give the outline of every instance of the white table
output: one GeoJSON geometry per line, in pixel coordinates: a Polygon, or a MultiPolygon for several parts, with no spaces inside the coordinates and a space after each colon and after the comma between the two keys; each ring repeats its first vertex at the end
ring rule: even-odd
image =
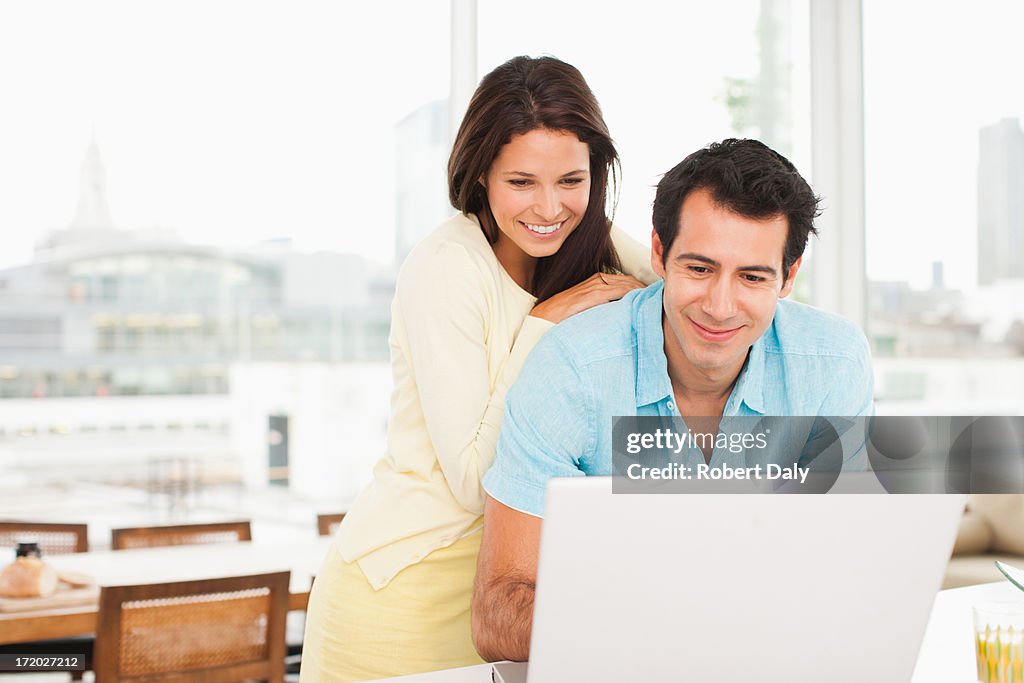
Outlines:
{"type": "MultiPolygon", "coordinates": [[[[974,683],[976,673],[973,637],[972,605],[991,600],[1024,600],[1024,594],[1007,582],[1002,582],[941,591],[936,597],[912,679],[913,683],[974,683]]],[[[384,680],[405,683],[491,683],[491,664],[481,665],[394,678],[384,680]]]]}
{"type": "Polygon", "coordinates": [[[442,670],[433,672],[383,679],[378,679],[382,681],[409,683],[492,683],[491,671],[492,667],[491,663],[473,666],[442,670]]]}
{"type": "MultiPolygon", "coordinates": [[[[304,610],[308,599],[312,577],[319,569],[330,545],[330,537],[311,538],[283,544],[247,542],[160,547],[115,551],[107,550],[48,556],[47,560],[59,571],[69,571],[89,575],[100,585],[124,585],[181,581],[263,573],[291,570],[289,610],[304,610]]],[[[98,612],[98,603],[88,605],[22,612],[0,613],[0,643],[19,642],[94,633],[98,612]]]]}
{"type": "Polygon", "coordinates": [[[972,606],[979,603],[994,600],[1024,600],[1024,594],[1006,581],[941,591],[936,598],[912,679],[913,683],[971,682],[976,680],[972,606]]]}

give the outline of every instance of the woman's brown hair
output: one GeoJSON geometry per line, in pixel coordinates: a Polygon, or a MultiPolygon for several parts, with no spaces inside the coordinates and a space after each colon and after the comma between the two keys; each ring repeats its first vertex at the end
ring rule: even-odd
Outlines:
{"type": "Polygon", "coordinates": [[[497,240],[499,230],[488,203],[486,189],[481,183],[501,149],[515,136],[539,129],[570,132],[589,147],[591,184],[588,207],[580,223],[554,255],[538,258],[529,288],[540,302],[581,282],[595,273],[620,271],[621,266],[610,237],[611,222],[606,213],[609,183],[614,187],[618,176],[619,159],[596,99],[580,72],[575,67],[552,57],[532,58],[520,55],[499,66],[484,77],[471,99],[455,140],[448,165],[449,198],[453,206],[464,214],[475,213],[490,244],[497,240]]]}

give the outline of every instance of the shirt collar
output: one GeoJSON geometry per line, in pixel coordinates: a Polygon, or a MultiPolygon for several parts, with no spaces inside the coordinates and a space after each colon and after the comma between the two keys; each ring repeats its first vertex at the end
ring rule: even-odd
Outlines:
{"type": "MultiPolygon", "coordinates": [[[[667,369],[667,360],[664,349],[664,337],[662,320],[663,308],[663,281],[657,281],[634,300],[633,322],[637,355],[635,395],[637,407],[652,404],[673,396],[667,369]]],[[[764,414],[764,383],[766,358],[764,336],[762,336],[752,346],[732,392],[726,409],[726,413],[735,413],[742,402],[754,412],[764,414]]]]}
{"type": "Polygon", "coordinates": [[[634,300],[633,320],[637,357],[635,394],[637,407],[655,403],[673,395],[667,371],[667,361],[664,350],[664,341],[662,321],[663,301],[663,281],[659,281],[648,288],[634,300]]]}
{"type": "Polygon", "coordinates": [[[744,403],[753,411],[760,414],[765,414],[764,401],[764,383],[766,359],[764,334],[750,348],[747,359],[737,379],[726,408],[726,414],[737,414],[739,406],[744,403]]]}

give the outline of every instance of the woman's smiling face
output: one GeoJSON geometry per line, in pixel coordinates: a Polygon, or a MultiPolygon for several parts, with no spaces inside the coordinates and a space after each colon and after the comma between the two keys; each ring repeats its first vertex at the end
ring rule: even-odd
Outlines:
{"type": "Polygon", "coordinates": [[[572,133],[541,128],[514,137],[504,146],[490,167],[484,182],[491,211],[500,230],[493,248],[499,262],[522,287],[531,279],[535,260],[556,253],[569,235],[580,223],[588,207],[590,192],[589,147],[572,133]]]}

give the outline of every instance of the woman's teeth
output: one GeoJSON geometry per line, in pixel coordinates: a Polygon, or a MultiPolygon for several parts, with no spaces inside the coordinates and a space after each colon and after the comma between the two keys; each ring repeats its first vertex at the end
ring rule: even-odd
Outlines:
{"type": "Polygon", "coordinates": [[[563,221],[555,224],[545,226],[543,225],[537,225],[525,223],[524,224],[528,229],[539,234],[550,234],[561,228],[563,221]]]}

